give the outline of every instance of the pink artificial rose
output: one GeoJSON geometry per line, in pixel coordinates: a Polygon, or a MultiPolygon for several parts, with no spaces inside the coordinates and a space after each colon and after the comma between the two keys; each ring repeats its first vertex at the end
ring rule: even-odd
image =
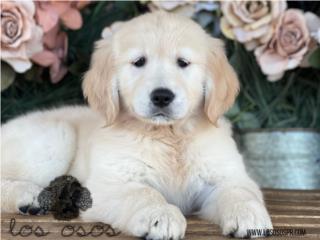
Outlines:
{"type": "Polygon", "coordinates": [[[38,26],[36,24],[33,17],[35,13],[35,4],[31,1],[1,1],[1,59],[11,65],[16,72],[22,73],[31,68],[32,64],[29,59],[36,53],[42,51],[42,39],[43,33],[42,29],[38,26]]]}
{"type": "Polygon", "coordinates": [[[85,7],[91,1],[38,1],[36,4],[36,18],[38,22],[42,27],[44,31],[44,35],[43,40],[45,49],[41,52],[33,56],[32,60],[41,66],[49,67],[51,81],[55,83],[59,82],[65,75],[68,71],[65,63],[67,55],[68,45],[67,33],[60,31],[60,20],[64,26],[74,30],[81,28],[82,24],[82,18],[79,10],[85,7]]]}
{"type": "Polygon", "coordinates": [[[36,12],[36,16],[37,22],[41,25],[45,32],[49,31],[61,20],[64,25],[69,28],[75,30],[79,29],[82,25],[82,18],[79,10],[86,6],[90,1],[37,1],[36,4],[37,7],[36,12]]]}
{"type": "Polygon", "coordinates": [[[59,30],[59,26],[57,25],[45,34],[43,40],[45,49],[41,52],[36,54],[31,58],[34,62],[41,66],[50,67],[49,71],[51,80],[53,83],[57,83],[64,77],[68,70],[64,63],[66,59],[68,46],[68,41],[67,34],[64,32],[59,30]]]}
{"type": "Polygon", "coordinates": [[[279,80],[283,76],[285,71],[291,69],[295,68],[299,65],[308,49],[308,45],[310,40],[310,36],[304,15],[302,11],[295,9],[290,9],[282,14],[276,25],[274,34],[271,40],[266,44],[260,47],[255,50],[255,55],[263,73],[268,76],[268,80],[273,81],[279,80]]]}

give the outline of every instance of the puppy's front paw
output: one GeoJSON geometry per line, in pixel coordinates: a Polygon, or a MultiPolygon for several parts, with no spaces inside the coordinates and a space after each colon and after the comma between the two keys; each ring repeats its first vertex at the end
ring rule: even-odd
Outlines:
{"type": "Polygon", "coordinates": [[[224,235],[228,235],[239,238],[243,238],[264,237],[268,235],[267,229],[272,229],[272,223],[269,215],[264,205],[257,201],[252,201],[235,203],[231,205],[226,206],[220,213],[220,224],[222,231],[224,235]]]}
{"type": "Polygon", "coordinates": [[[151,239],[156,240],[160,239],[167,240],[181,239],[184,237],[187,223],[185,218],[179,209],[175,205],[165,204],[167,205],[155,206],[148,206],[138,211],[130,221],[129,227],[130,231],[136,236],[143,237],[148,240],[151,239]]]}
{"type": "Polygon", "coordinates": [[[19,197],[15,200],[16,202],[16,207],[19,213],[25,215],[40,215],[46,213],[39,207],[39,203],[37,199],[37,198],[39,194],[42,189],[35,185],[31,185],[30,183],[25,189],[21,189],[21,193],[19,197]]]}

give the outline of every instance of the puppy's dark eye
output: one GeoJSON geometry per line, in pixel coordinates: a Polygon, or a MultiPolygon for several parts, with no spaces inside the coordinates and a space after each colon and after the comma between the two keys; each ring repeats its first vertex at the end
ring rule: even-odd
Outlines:
{"type": "Polygon", "coordinates": [[[139,67],[143,67],[146,63],[146,58],[144,57],[140,57],[133,62],[132,63],[134,66],[139,67]]]}
{"type": "Polygon", "coordinates": [[[191,63],[186,60],[182,58],[178,58],[177,61],[177,63],[180,68],[185,68],[191,63]]]}

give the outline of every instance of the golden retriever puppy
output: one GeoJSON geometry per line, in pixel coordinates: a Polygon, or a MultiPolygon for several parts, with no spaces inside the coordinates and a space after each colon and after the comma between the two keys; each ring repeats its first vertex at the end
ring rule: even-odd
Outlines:
{"type": "Polygon", "coordinates": [[[101,221],[110,224],[131,235],[144,236],[148,239],[178,239],[184,237],[186,229],[185,215],[193,214],[220,225],[223,235],[232,234],[236,237],[245,237],[248,229],[271,229],[272,225],[259,188],[247,175],[242,158],[233,139],[230,124],[221,116],[233,103],[239,89],[239,85],[236,74],[227,61],[221,41],[208,36],[204,30],[190,19],[162,12],[158,12],[140,16],[122,25],[110,38],[99,41],[93,55],[91,67],[85,75],[83,87],[92,109],[85,107],[68,107],[29,114],[11,121],[2,127],[2,211],[13,212],[21,211],[35,213],[38,205],[36,196],[52,179],[63,174],[72,174],[90,189],[93,199],[93,207],[82,214],[84,221],[101,221]]]}

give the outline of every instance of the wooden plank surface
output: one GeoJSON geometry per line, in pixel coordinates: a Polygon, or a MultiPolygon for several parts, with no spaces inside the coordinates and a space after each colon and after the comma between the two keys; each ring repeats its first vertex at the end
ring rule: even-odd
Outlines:
{"type": "MultiPolygon", "coordinates": [[[[297,190],[278,190],[266,189],[263,190],[268,209],[271,214],[273,224],[275,229],[292,229],[295,235],[287,234],[289,235],[267,237],[270,240],[279,239],[283,240],[292,239],[320,239],[320,190],[303,191],[297,190]]],[[[1,239],[45,239],[49,240],[64,239],[74,240],[79,239],[135,239],[114,231],[105,224],[97,223],[84,223],[79,219],[75,219],[71,221],[58,221],[53,219],[51,215],[41,216],[26,216],[10,214],[1,214],[1,239]],[[45,236],[36,236],[37,233],[41,233],[41,229],[35,229],[39,226],[45,232],[50,232],[45,236]],[[29,236],[18,236],[21,235],[28,235],[32,226],[33,233],[29,236]],[[92,233],[87,236],[81,236],[85,232],[87,234],[93,229],[92,233]],[[24,231],[20,231],[23,226],[25,227],[24,231]],[[117,236],[108,236],[107,234],[112,235],[117,236]]],[[[209,240],[231,239],[226,237],[221,236],[221,232],[218,226],[193,217],[188,219],[188,225],[185,239],[198,240],[211,239],[209,240]]]]}

